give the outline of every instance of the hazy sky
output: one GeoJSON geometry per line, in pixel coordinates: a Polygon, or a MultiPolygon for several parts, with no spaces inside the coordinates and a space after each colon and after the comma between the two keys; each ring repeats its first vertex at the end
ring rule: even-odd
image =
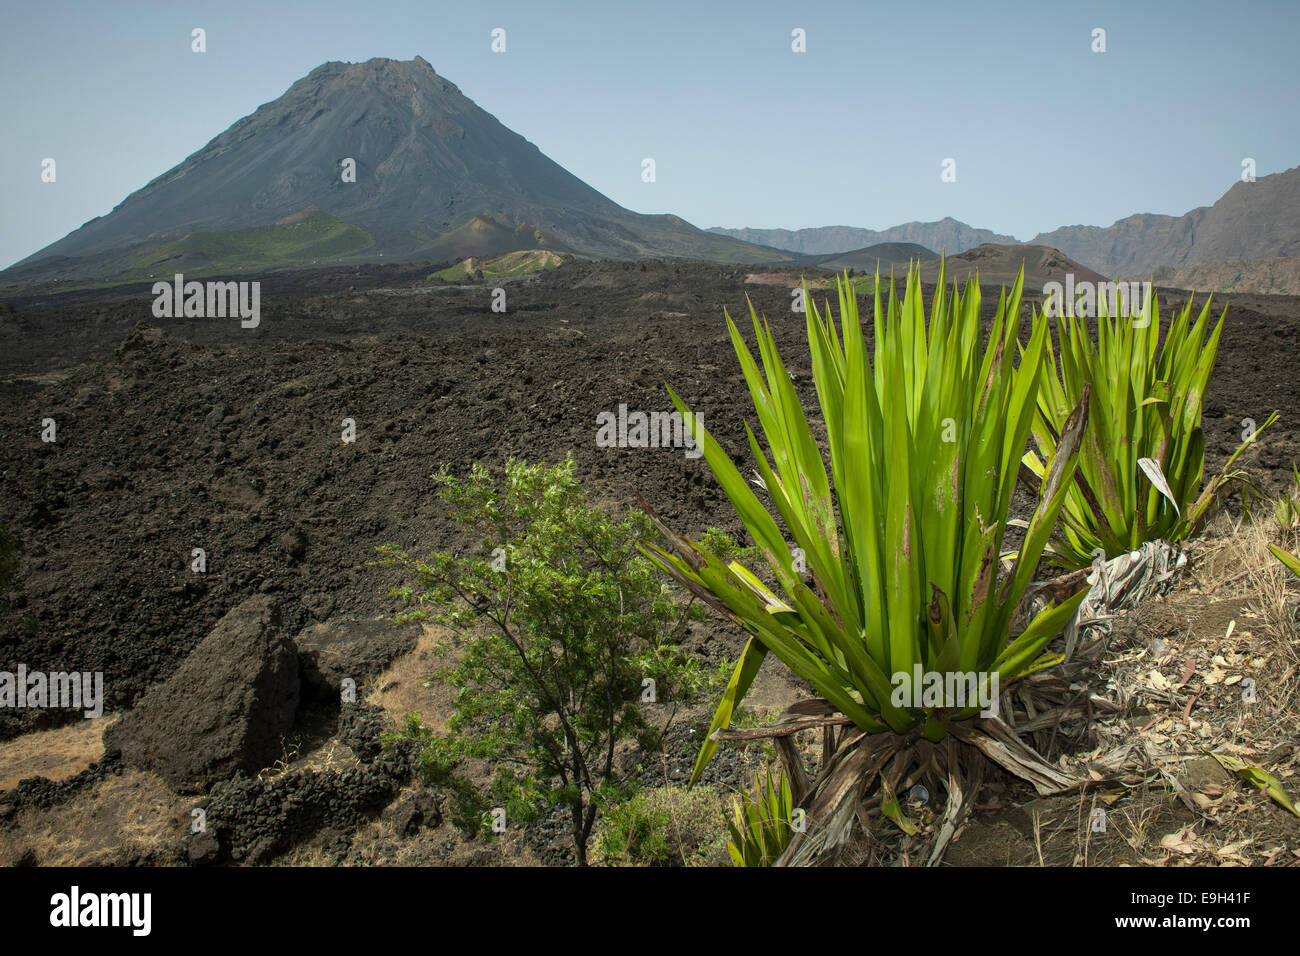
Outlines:
{"type": "Polygon", "coordinates": [[[1136,211],[1178,215],[1214,201],[1240,177],[1242,158],[1255,158],[1260,176],[1300,164],[1300,75],[1294,47],[1300,32],[1300,2],[941,2],[724,2],[527,0],[507,3],[382,0],[287,2],[21,2],[5,0],[0,20],[0,177],[0,268],[30,254],[112,207],[326,60],[423,57],[474,101],[590,185],[637,212],[673,212],[700,226],[800,227],[841,224],[878,228],[947,216],[1023,239],[1065,224],[1107,225],[1136,211]],[[191,53],[191,29],[206,29],[207,53],[191,53]],[[642,158],[656,159],[657,182],[641,182],[642,158]],[[506,53],[491,52],[491,30],[506,30],[506,53]],[[45,157],[57,161],[57,182],[40,181],[45,157]],[[1105,29],[1106,53],[1091,52],[1093,28],[1105,29]],[[806,53],[791,51],[793,29],[806,30],[806,53]],[[956,160],[956,183],[940,181],[945,158],[956,160]]]}

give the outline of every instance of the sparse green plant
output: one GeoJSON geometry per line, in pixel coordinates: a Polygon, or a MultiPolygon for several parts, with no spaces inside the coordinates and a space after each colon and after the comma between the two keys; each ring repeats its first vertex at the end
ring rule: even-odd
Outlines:
{"type": "Polygon", "coordinates": [[[1293,473],[1294,481],[1292,487],[1288,489],[1274,502],[1273,515],[1281,528],[1285,531],[1293,531],[1300,528],[1300,469],[1293,463],[1293,473]]]}

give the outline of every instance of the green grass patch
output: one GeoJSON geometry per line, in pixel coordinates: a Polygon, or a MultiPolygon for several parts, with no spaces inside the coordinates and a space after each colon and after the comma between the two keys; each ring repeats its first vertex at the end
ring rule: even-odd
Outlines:
{"type": "Polygon", "coordinates": [[[604,811],[593,835],[592,864],[605,866],[716,866],[725,862],[727,837],[726,819],[730,806],[726,796],[707,786],[690,789],[669,787],[641,790],[629,799],[604,811]]]}

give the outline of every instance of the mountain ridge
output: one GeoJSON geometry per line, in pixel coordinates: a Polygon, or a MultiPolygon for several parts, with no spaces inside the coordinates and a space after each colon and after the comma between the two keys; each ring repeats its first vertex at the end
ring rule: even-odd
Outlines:
{"type": "Polygon", "coordinates": [[[1038,234],[1025,242],[969,225],[951,217],[933,222],[910,222],[879,231],[846,226],[811,227],[799,230],[711,227],[709,231],[803,255],[845,256],[868,246],[884,243],[914,243],[935,251],[962,254],[984,243],[1050,247],[1102,274],[1127,276],[1167,267],[1176,269],[1201,264],[1300,256],[1300,170],[1300,166],[1258,178],[1252,183],[1237,181],[1213,204],[1192,209],[1180,216],[1138,212],[1106,226],[1071,225],[1038,234]]]}
{"type": "Polygon", "coordinates": [[[945,249],[950,254],[961,253],[984,243],[1019,244],[1020,240],[984,229],[977,229],[950,217],[932,222],[909,222],[883,230],[846,226],[811,227],[797,230],[779,229],[710,227],[708,232],[804,255],[838,255],[857,251],[871,246],[890,243],[907,243],[919,245],[936,252],[945,249]]]}
{"type": "Polygon", "coordinates": [[[1300,254],[1300,165],[1278,173],[1262,176],[1249,183],[1238,180],[1213,205],[1198,207],[1178,217],[1144,212],[1126,217],[1106,227],[1068,226],[1034,236],[1030,243],[1049,245],[1107,274],[1129,274],[1152,271],[1166,265],[1175,268],[1203,263],[1295,256],[1300,254]]]}

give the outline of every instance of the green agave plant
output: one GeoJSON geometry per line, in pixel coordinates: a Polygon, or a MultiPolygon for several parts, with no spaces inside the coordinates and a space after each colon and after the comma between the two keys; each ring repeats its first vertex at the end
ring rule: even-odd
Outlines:
{"type": "Polygon", "coordinates": [[[726,821],[731,838],[727,849],[736,867],[752,867],[771,866],[781,855],[789,844],[794,832],[792,794],[784,772],[780,771],[774,781],[770,765],[766,772],[766,781],[756,773],[754,783],[754,795],[742,792],[733,803],[733,816],[726,821]]]}
{"type": "MultiPolygon", "coordinates": [[[[1085,387],[1091,387],[1089,429],[1075,481],[1061,516],[1061,528],[1049,547],[1053,562],[1069,570],[1088,566],[1102,551],[1107,559],[1134,550],[1150,540],[1181,541],[1196,533],[1232,481],[1245,481],[1245,474],[1230,469],[1250,441],[1278,418],[1276,412],[1237,449],[1218,476],[1202,487],[1204,468],[1203,404],[1227,310],[1209,332],[1210,301],[1206,302],[1193,324],[1191,300],[1178,313],[1159,348],[1159,306],[1153,290],[1138,312],[1126,304],[1111,318],[1106,295],[1098,296],[1097,344],[1090,338],[1085,317],[1058,318],[1059,362],[1048,338],[1048,374],[1040,393],[1033,435],[1040,452],[1050,461],[1068,416],[1079,403],[1085,387]]],[[[1034,475],[1044,475],[1049,465],[1032,450],[1023,459],[1034,475]]]]}
{"type": "Polygon", "coordinates": [[[976,716],[980,707],[901,706],[892,699],[893,675],[974,673],[985,688],[995,674],[1000,686],[1052,661],[1039,656],[1074,613],[1084,594],[1057,595],[1013,638],[1027,589],[1068,491],[1087,414],[1084,402],[1066,426],[1040,488],[1040,498],[1014,560],[1004,567],[1001,552],[1015,483],[1035,412],[1047,336],[1047,322],[1036,318],[1018,365],[1013,365],[1024,274],[1000,297],[990,338],[981,351],[980,294],[977,281],[947,292],[943,264],[927,327],[918,272],[910,272],[901,303],[891,276],[886,303],[878,280],[874,297],[874,360],[869,360],[856,297],[846,280],[837,280],[840,324],[819,312],[805,290],[807,334],[829,456],[829,469],[767,325],[750,308],[761,368],[728,314],[727,323],[771,457],[746,425],[761,485],[775,513],[770,513],[728,456],[670,387],[669,394],[700,444],[706,461],[763,554],[781,594],[769,589],[751,569],[722,559],[660,524],[672,551],[644,545],[642,550],[695,594],[742,625],[752,635],[729,682],[690,781],[694,783],[718,745],[712,734],[726,726],[769,650],[813,687],[830,705],[868,733],[922,731],[927,740],[942,740],[949,722],[976,716]],[[798,547],[812,581],[795,568],[793,549],[798,547]]]}

